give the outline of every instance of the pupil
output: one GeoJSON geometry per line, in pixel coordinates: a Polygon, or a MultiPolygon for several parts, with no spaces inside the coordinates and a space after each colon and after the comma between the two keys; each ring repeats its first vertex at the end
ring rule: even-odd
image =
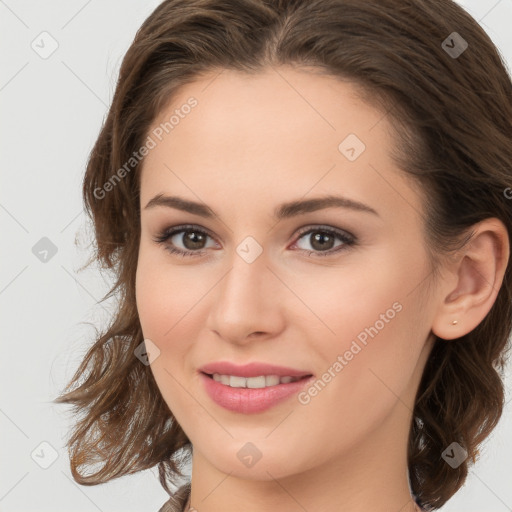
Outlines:
{"type": "Polygon", "coordinates": [[[313,236],[313,241],[312,246],[318,249],[322,249],[331,248],[330,245],[332,245],[333,238],[331,235],[324,233],[318,233],[313,236]],[[326,244],[321,242],[324,242],[327,241],[327,245],[330,247],[326,247],[326,244]],[[319,243],[317,247],[314,246],[318,243],[319,243]],[[331,242],[331,244],[328,243],[331,242]]]}
{"type": "Polygon", "coordinates": [[[202,247],[201,245],[204,241],[204,237],[202,234],[194,232],[188,232],[185,238],[184,242],[186,247],[189,249],[201,249],[202,247]],[[189,243],[185,243],[186,242],[191,242],[191,247],[189,243]]]}

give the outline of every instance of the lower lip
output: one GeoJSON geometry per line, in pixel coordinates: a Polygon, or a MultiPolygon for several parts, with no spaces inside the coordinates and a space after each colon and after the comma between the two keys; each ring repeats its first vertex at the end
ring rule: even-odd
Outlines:
{"type": "Polygon", "coordinates": [[[206,391],[212,400],[220,406],[231,411],[245,414],[258,413],[262,412],[272,407],[296,394],[312,380],[313,376],[289,383],[255,389],[245,388],[236,388],[228,386],[216,381],[200,371],[200,376],[204,383],[206,391]]]}

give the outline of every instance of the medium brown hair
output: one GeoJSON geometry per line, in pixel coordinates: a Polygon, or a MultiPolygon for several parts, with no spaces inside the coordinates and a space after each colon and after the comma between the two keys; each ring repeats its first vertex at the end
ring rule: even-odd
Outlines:
{"type": "MultiPolygon", "coordinates": [[[[502,57],[483,28],[465,11],[451,0],[167,0],[160,4],[142,25],[124,58],[111,107],[88,161],[83,186],[84,203],[95,227],[95,257],[104,269],[114,273],[115,283],[107,297],[116,296],[119,304],[108,328],[98,335],[65,391],[55,402],[72,404],[80,415],[68,442],[72,475],[79,484],[93,485],[158,465],[161,482],[166,491],[183,469],[191,443],[164,402],[149,367],[134,356],[134,349],[144,340],[136,308],[135,281],[140,235],[139,189],[140,162],[106,193],[97,193],[143,144],[153,121],[181,87],[207,72],[226,69],[255,74],[270,66],[288,65],[309,68],[355,83],[365,99],[386,114],[397,141],[393,154],[398,167],[422,190],[425,204],[425,238],[433,263],[468,240],[467,233],[475,223],[490,217],[501,219],[512,239],[512,209],[504,191],[512,184],[512,84],[502,57]],[[469,44],[466,50],[456,57],[448,53],[442,43],[455,31],[469,44]],[[101,468],[87,476],[78,471],[99,462],[101,468]]],[[[509,261],[496,301],[483,321],[470,333],[450,342],[436,338],[418,390],[408,444],[408,462],[412,490],[427,511],[440,507],[464,484],[470,464],[476,461],[479,446],[499,422],[504,405],[503,377],[512,323],[511,266],[509,261]],[[455,469],[441,458],[444,448],[457,441],[470,455],[455,469]]]]}

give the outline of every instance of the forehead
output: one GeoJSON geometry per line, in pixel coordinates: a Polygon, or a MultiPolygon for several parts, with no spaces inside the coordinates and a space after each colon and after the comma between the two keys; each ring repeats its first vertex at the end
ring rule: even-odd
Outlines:
{"type": "MultiPolygon", "coordinates": [[[[375,200],[377,195],[391,206],[396,200],[397,191],[385,184],[386,176],[393,181],[399,178],[389,155],[393,141],[387,120],[381,111],[362,101],[356,84],[318,73],[281,66],[252,75],[230,70],[220,70],[209,73],[182,87],[156,118],[147,134],[157,143],[144,160],[141,184],[141,201],[150,199],[149,195],[165,192],[162,187],[177,188],[189,197],[194,193],[199,197],[208,196],[215,192],[246,195],[249,201],[262,194],[281,203],[284,194],[294,199],[307,194],[345,192],[355,199],[375,200]]],[[[406,184],[396,182],[398,190],[406,184]]]]}
{"type": "MultiPolygon", "coordinates": [[[[279,68],[270,68],[254,75],[226,69],[208,73],[181,87],[158,116],[152,129],[174,117],[172,135],[192,135],[207,143],[211,142],[234,146],[239,141],[244,141],[243,150],[248,151],[248,134],[256,145],[263,143],[282,146],[291,141],[296,149],[300,150],[296,143],[305,138],[309,141],[328,139],[335,141],[344,134],[355,133],[360,135],[376,126],[383,118],[382,112],[360,100],[357,84],[316,72],[284,66],[279,68]],[[198,102],[192,109],[187,106],[192,97],[198,102]],[[230,135],[230,141],[226,140],[225,135],[230,135]]],[[[379,129],[372,136],[379,137],[379,129]]]]}

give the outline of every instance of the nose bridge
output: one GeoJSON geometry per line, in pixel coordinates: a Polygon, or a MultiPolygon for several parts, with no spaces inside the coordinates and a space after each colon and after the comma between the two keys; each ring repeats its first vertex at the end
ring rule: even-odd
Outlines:
{"type": "Polygon", "coordinates": [[[245,250],[241,243],[231,261],[231,267],[219,290],[218,303],[221,305],[224,312],[224,318],[228,318],[232,313],[234,318],[239,315],[239,311],[244,308],[247,313],[256,311],[261,309],[265,302],[264,297],[267,282],[271,274],[268,269],[266,258],[263,253],[256,257],[253,261],[246,259],[244,255],[240,256],[240,251],[245,250]]]}
{"type": "Polygon", "coordinates": [[[271,333],[278,327],[279,303],[276,285],[277,279],[267,267],[268,263],[265,253],[260,250],[259,254],[253,252],[257,249],[252,241],[248,240],[239,245],[233,253],[230,269],[216,288],[209,317],[209,327],[228,340],[241,342],[253,332],[271,333]]]}

